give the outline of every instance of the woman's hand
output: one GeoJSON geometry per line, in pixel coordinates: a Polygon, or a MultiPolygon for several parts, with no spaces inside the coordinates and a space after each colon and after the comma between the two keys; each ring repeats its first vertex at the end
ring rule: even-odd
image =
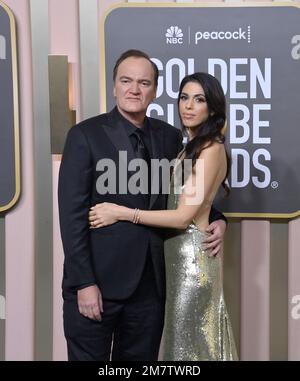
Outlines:
{"type": "Polygon", "coordinates": [[[121,206],[111,203],[104,202],[106,203],[97,204],[93,207],[90,210],[89,215],[89,219],[90,227],[93,228],[98,228],[107,226],[115,223],[119,220],[120,210],[121,206]]]}

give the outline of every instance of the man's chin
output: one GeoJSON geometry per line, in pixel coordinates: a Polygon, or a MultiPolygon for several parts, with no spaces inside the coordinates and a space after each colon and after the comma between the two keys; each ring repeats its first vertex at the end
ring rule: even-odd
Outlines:
{"type": "Polygon", "coordinates": [[[147,113],[146,112],[146,110],[142,109],[139,107],[125,107],[127,108],[122,110],[126,113],[135,114],[147,113]]]}

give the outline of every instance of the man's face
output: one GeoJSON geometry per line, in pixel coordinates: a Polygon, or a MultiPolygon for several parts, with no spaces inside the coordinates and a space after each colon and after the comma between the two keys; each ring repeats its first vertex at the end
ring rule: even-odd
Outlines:
{"type": "Polygon", "coordinates": [[[148,105],[155,99],[156,89],[154,82],[154,71],[150,62],[146,58],[130,57],[121,62],[118,68],[114,86],[114,95],[116,99],[116,103],[121,114],[126,117],[134,116],[142,118],[145,116],[148,105]]]}

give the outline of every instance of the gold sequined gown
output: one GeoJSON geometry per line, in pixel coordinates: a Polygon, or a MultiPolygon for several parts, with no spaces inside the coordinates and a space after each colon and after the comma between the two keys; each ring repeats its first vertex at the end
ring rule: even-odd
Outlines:
{"type": "MultiPolygon", "coordinates": [[[[206,233],[199,230],[194,223],[191,223],[186,230],[175,232],[165,243],[165,254],[167,287],[166,310],[164,332],[163,355],[162,359],[166,361],[191,361],[214,360],[238,360],[233,334],[223,295],[222,274],[222,262],[220,257],[209,257],[202,247],[202,243],[206,233]]],[[[168,209],[175,209],[179,201],[179,194],[175,194],[173,189],[168,199],[168,209]]]]}

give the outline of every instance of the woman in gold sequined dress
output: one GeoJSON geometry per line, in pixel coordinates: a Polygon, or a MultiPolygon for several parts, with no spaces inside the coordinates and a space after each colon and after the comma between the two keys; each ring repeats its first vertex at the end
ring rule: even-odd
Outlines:
{"type": "Polygon", "coordinates": [[[188,132],[189,141],[180,156],[172,177],[170,194],[168,200],[168,210],[150,211],[126,208],[115,204],[98,204],[90,214],[90,220],[94,227],[103,227],[120,220],[125,220],[156,227],[173,228],[172,233],[165,243],[166,281],[167,285],[166,310],[164,331],[163,360],[187,361],[216,360],[238,360],[232,330],[223,295],[222,272],[222,261],[220,257],[211,255],[204,247],[203,242],[207,234],[208,219],[212,203],[221,184],[227,190],[225,182],[228,173],[229,165],[222,132],[226,118],[226,109],[224,93],[217,79],[206,73],[195,73],[184,78],[180,85],[178,101],[179,113],[183,128],[188,132]],[[183,169],[182,163],[192,163],[188,177],[183,169]],[[187,179],[182,186],[181,178],[187,179]]]}

